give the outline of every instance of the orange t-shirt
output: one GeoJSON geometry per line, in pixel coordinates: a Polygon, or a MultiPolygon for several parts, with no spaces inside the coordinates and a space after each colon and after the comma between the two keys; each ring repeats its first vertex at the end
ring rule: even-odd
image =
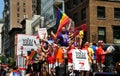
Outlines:
{"type": "Polygon", "coordinates": [[[59,47],[59,48],[55,54],[55,58],[56,60],[54,61],[58,62],[63,63],[63,53],[64,53],[62,48],[59,47]]]}

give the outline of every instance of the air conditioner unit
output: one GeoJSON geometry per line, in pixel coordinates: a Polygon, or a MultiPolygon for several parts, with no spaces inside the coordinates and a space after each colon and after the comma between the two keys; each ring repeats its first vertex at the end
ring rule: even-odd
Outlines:
{"type": "Polygon", "coordinates": [[[24,15],[24,18],[28,18],[28,15],[24,15]]]}

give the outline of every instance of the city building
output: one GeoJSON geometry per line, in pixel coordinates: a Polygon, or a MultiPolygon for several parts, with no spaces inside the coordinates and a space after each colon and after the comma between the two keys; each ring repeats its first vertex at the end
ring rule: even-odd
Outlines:
{"type": "MultiPolygon", "coordinates": [[[[50,1],[46,0],[41,0],[41,16],[45,17],[44,18],[44,25],[40,27],[45,27],[49,28],[54,26],[55,24],[55,16],[54,3],[56,0],[48,0],[50,1]]],[[[60,0],[60,1],[61,1],[62,0],[60,0]]]]}
{"type": "Polygon", "coordinates": [[[2,19],[0,19],[0,54],[4,54],[4,52],[2,50],[2,29],[4,22],[4,20],[2,19]]]}
{"type": "Polygon", "coordinates": [[[10,10],[9,6],[10,4],[9,0],[4,0],[4,7],[3,14],[4,24],[2,28],[2,50],[4,53],[5,54],[7,55],[5,56],[9,56],[9,51],[8,51],[10,44],[10,39],[8,34],[9,30],[10,25],[9,27],[10,19],[10,10]]]}
{"type": "Polygon", "coordinates": [[[98,40],[102,40],[106,43],[120,43],[120,33],[119,35],[120,29],[120,0],[65,0],[65,11],[69,17],[73,19],[75,23],[76,27],[81,27],[84,31],[85,29],[85,38],[86,38],[85,40],[92,42],[97,42],[98,40]],[[87,24],[83,26],[82,25],[82,24],[87,24]]]}
{"type": "Polygon", "coordinates": [[[37,6],[36,7],[37,15],[41,15],[41,0],[37,0],[37,5],[36,3],[37,6]]]}
{"type": "Polygon", "coordinates": [[[104,40],[105,43],[120,43],[120,33],[119,35],[120,29],[120,1],[118,0],[48,0],[25,0],[4,0],[5,4],[4,11],[4,16],[5,22],[3,28],[3,33],[2,31],[3,37],[3,50],[11,56],[14,56],[13,53],[16,49],[16,41],[15,43],[16,34],[21,33],[26,33],[27,27],[29,27],[33,26],[32,30],[35,30],[33,31],[29,31],[29,33],[36,33],[35,25],[39,26],[40,27],[45,27],[48,29],[52,27],[54,27],[56,20],[56,16],[55,8],[56,6],[63,10],[75,23],[75,26],[81,30],[81,29],[84,30],[85,35],[83,40],[86,41],[92,42],[96,42],[99,40],[104,40]],[[40,17],[36,18],[35,21],[30,22],[31,25],[29,25],[29,21],[30,21],[33,19],[34,19],[34,15],[40,15],[40,17]],[[42,21],[39,22],[40,18],[42,21]],[[37,23],[34,22],[38,21],[37,22],[37,23]]]}
{"type": "Polygon", "coordinates": [[[41,0],[41,15],[44,16],[45,22],[45,23],[44,27],[48,27],[46,28],[53,27],[55,24],[55,6],[56,6],[63,10],[75,23],[75,27],[81,29],[79,30],[83,29],[85,34],[83,40],[86,41],[93,42],[97,42],[98,40],[102,40],[106,43],[120,43],[120,33],[119,35],[120,29],[120,1],[118,0],[51,0],[49,1],[45,0],[41,0]]]}
{"type": "Polygon", "coordinates": [[[39,15],[34,15],[32,19],[30,20],[27,19],[26,22],[25,27],[26,25],[26,33],[24,34],[38,34],[38,30],[40,27],[41,20],[41,16],[39,15]],[[29,26],[30,25],[32,26],[29,26]],[[28,29],[29,29],[29,30],[28,31],[28,29]]]}
{"type": "Polygon", "coordinates": [[[25,33],[25,28],[27,27],[23,26],[25,25],[20,23],[23,23],[25,19],[32,19],[33,15],[36,14],[37,14],[37,12],[36,8],[38,7],[37,4],[38,4],[36,0],[4,0],[5,7],[4,8],[4,16],[5,22],[4,26],[5,24],[4,29],[5,29],[4,34],[4,39],[7,39],[5,40],[4,41],[4,50],[6,54],[6,56],[12,57],[16,58],[13,56],[15,56],[16,44],[16,39],[15,41],[16,37],[16,34],[25,33]]]}

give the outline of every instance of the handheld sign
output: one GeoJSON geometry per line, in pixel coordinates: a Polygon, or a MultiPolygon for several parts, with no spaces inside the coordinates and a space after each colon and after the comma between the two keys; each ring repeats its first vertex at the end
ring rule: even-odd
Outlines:
{"type": "Polygon", "coordinates": [[[17,37],[17,53],[16,51],[17,55],[21,55],[22,52],[24,55],[27,55],[27,51],[30,51],[32,49],[37,50],[37,48],[36,44],[39,44],[39,40],[36,35],[30,35],[22,34],[18,34],[17,37]]]}
{"type": "Polygon", "coordinates": [[[42,39],[46,38],[48,34],[47,31],[47,29],[45,28],[39,28],[38,30],[39,38],[42,39]]]}
{"type": "Polygon", "coordinates": [[[74,70],[83,70],[87,71],[90,70],[90,65],[89,67],[88,59],[87,50],[83,50],[73,49],[75,51],[72,52],[73,62],[73,66],[74,70]]]}

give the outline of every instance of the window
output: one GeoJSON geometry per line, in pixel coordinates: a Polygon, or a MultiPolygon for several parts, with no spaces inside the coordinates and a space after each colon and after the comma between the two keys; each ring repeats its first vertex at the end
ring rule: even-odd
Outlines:
{"type": "Polygon", "coordinates": [[[18,7],[17,9],[18,13],[20,10],[18,7]]]}
{"type": "Polygon", "coordinates": [[[73,0],[73,5],[77,5],[78,3],[78,1],[77,0],[73,0]]]}
{"type": "Polygon", "coordinates": [[[20,17],[20,15],[21,14],[17,13],[17,17],[20,17]]]}
{"type": "Polygon", "coordinates": [[[82,2],[85,0],[80,0],[82,2]]]}
{"type": "Polygon", "coordinates": [[[98,40],[104,40],[102,41],[106,42],[106,28],[104,27],[98,27],[98,40]]]}
{"type": "Polygon", "coordinates": [[[105,7],[101,7],[99,5],[97,8],[97,17],[100,18],[105,18],[105,7]]]}
{"type": "Polygon", "coordinates": [[[53,19],[53,15],[50,15],[50,19],[53,19]]]}
{"type": "Polygon", "coordinates": [[[25,7],[25,5],[27,4],[23,3],[23,7],[25,7]]]}
{"type": "Polygon", "coordinates": [[[88,0],[80,0],[80,2],[84,2],[88,0]]]}
{"type": "Polygon", "coordinates": [[[85,20],[86,18],[86,8],[85,8],[81,10],[81,20],[85,20]]]}
{"type": "Polygon", "coordinates": [[[17,6],[19,6],[19,4],[21,3],[17,2],[17,6]]]}
{"type": "Polygon", "coordinates": [[[114,43],[120,43],[120,26],[114,26],[113,29],[113,35],[114,43]]]}
{"type": "Polygon", "coordinates": [[[33,12],[34,13],[36,13],[35,9],[33,12]]]}
{"type": "Polygon", "coordinates": [[[24,7],[23,12],[26,12],[26,9],[24,7]]]}
{"type": "Polygon", "coordinates": [[[20,23],[19,19],[18,21],[17,19],[17,23],[20,23]]]}
{"type": "Polygon", "coordinates": [[[118,1],[119,3],[120,0],[98,0],[101,1],[109,1],[114,2],[112,1],[117,2],[118,1]]]}
{"type": "Polygon", "coordinates": [[[70,0],[67,0],[69,1],[65,3],[67,4],[64,5],[66,5],[66,9],[70,10],[71,8],[70,4],[70,0]]]}
{"type": "Polygon", "coordinates": [[[120,8],[114,8],[114,18],[116,19],[120,19],[120,8]]]}
{"type": "Polygon", "coordinates": [[[74,22],[77,23],[78,21],[78,13],[75,13],[73,17],[74,22]]]}

